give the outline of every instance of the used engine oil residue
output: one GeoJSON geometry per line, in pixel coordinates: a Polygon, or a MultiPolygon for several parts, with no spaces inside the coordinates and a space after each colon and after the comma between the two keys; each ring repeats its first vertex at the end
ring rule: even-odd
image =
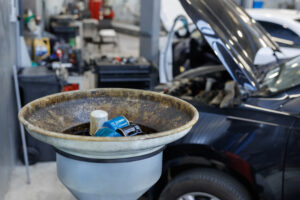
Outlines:
{"type": "Polygon", "coordinates": [[[74,126],[67,129],[63,131],[63,133],[68,134],[74,135],[85,136],[90,136],[89,131],[90,127],[90,123],[88,122],[89,123],[85,123],[74,126]]]}
{"type": "MultiPolygon", "coordinates": [[[[90,124],[89,122],[81,124],[80,124],[69,128],[63,131],[63,133],[68,134],[82,136],[92,136],[89,134],[90,124]]],[[[142,135],[155,133],[159,132],[154,129],[140,124],[138,124],[144,133],[138,135],[142,135]]]]}

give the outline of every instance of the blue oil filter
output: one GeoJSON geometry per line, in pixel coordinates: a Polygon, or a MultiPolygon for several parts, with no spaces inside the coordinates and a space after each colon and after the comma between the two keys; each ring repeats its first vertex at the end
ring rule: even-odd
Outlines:
{"type": "Polygon", "coordinates": [[[106,127],[102,128],[101,128],[97,130],[94,136],[103,137],[119,137],[123,136],[119,133],[109,128],[104,128],[106,127]]]}
{"type": "Polygon", "coordinates": [[[123,116],[118,116],[110,120],[105,122],[103,125],[103,127],[105,127],[111,129],[115,131],[118,129],[126,127],[130,125],[129,121],[123,116]]]}

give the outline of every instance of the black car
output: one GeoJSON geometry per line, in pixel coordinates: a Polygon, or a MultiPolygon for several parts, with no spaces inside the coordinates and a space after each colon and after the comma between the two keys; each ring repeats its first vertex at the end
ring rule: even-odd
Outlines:
{"type": "Polygon", "coordinates": [[[260,49],[269,48],[276,59],[280,52],[279,48],[270,38],[263,28],[250,18],[243,9],[230,0],[180,0],[185,9],[220,60],[224,67],[203,67],[189,73],[166,89],[166,93],[174,95],[186,100],[193,104],[199,111],[199,120],[188,135],[167,147],[164,153],[163,173],[161,179],[149,192],[152,199],[171,200],[237,200],[260,199],[272,200],[283,199],[296,200],[300,198],[300,192],[298,188],[300,183],[300,120],[299,116],[300,108],[300,57],[287,60],[281,60],[265,65],[255,65],[256,55],[260,49]]]}

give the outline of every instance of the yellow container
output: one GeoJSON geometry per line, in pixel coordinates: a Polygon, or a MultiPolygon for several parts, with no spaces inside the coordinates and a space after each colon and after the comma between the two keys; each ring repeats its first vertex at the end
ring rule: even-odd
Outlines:
{"type": "Polygon", "coordinates": [[[38,62],[50,56],[50,39],[48,38],[40,38],[42,39],[35,38],[33,42],[33,57],[34,61],[38,62]]]}

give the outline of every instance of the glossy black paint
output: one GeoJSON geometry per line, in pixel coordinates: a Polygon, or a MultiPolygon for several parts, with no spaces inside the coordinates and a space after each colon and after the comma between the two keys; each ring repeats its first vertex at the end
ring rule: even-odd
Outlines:
{"type": "Polygon", "coordinates": [[[244,95],[243,103],[238,107],[222,109],[200,104],[198,102],[190,101],[199,111],[199,120],[187,136],[168,146],[164,152],[163,174],[159,182],[152,188],[151,192],[153,199],[157,199],[161,191],[171,179],[178,174],[190,169],[202,167],[209,167],[219,169],[231,175],[246,187],[252,195],[253,199],[276,200],[298,200],[300,196],[299,184],[300,180],[300,86],[289,89],[276,94],[269,94],[261,90],[257,84],[260,76],[258,68],[270,69],[266,66],[254,66],[255,55],[260,48],[268,47],[278,52],[278,47],[269,37],[267,33],[246,14],[244,10],[229,0],[180,0],[183,6],[207,41],[215,52],[224,66],[239,85],[248,91],[247,95],[244,95]],[[258,90],[254,93],[249,92],[251,90],[258,90]]]}
{"type": "Polygon", "coordinates": [[[289,140],[287,148],[286,157],[285,170],[283,180],[284,178],[284,199],[295,200],[299,199],[300,194],[299,190],[300,180],[300,158],[299,154],[300,150],[300,131],[298,130],[292,130],[289,136],[289,140]]]}
{"type": "MultiPolygon", "coordinates": [[[[272,97],[266,97],[262,100],[252,98],[240,107],[223,109],[201,105],[196,102],[190,101],[199,111],[200,118],[189,134],[180,140],[168,146],[164,154],[164,166],[163,175],[157,187],[163,188],[167,182],[165,178],[169,170],[173,170],[181,172],[188,169],[196,167],[213,167],[227,171],[242,182],[249,189],[253,195],[253,199],[279,200],[280,199],[297,199],[300,195],[300,191],[296,189],[300,179],[300,118],[296,115],[289,114],[284,112],[291,105],[280,97],[276,100],[272,97]],[[260,105],[264,105],[264,101],[272,101],[274,105],[279,105],[277,109],[271,110],[249,104],[255,102],[260,105]]],[[[300,98],[293,98],[293,105],[299,105],[300,98]]],[[[294,106],[294,112],[299,114],[300,108],[294,106]]],[[[283,94],[287,95],[294,92],[288,91],[283,94]]]]}

